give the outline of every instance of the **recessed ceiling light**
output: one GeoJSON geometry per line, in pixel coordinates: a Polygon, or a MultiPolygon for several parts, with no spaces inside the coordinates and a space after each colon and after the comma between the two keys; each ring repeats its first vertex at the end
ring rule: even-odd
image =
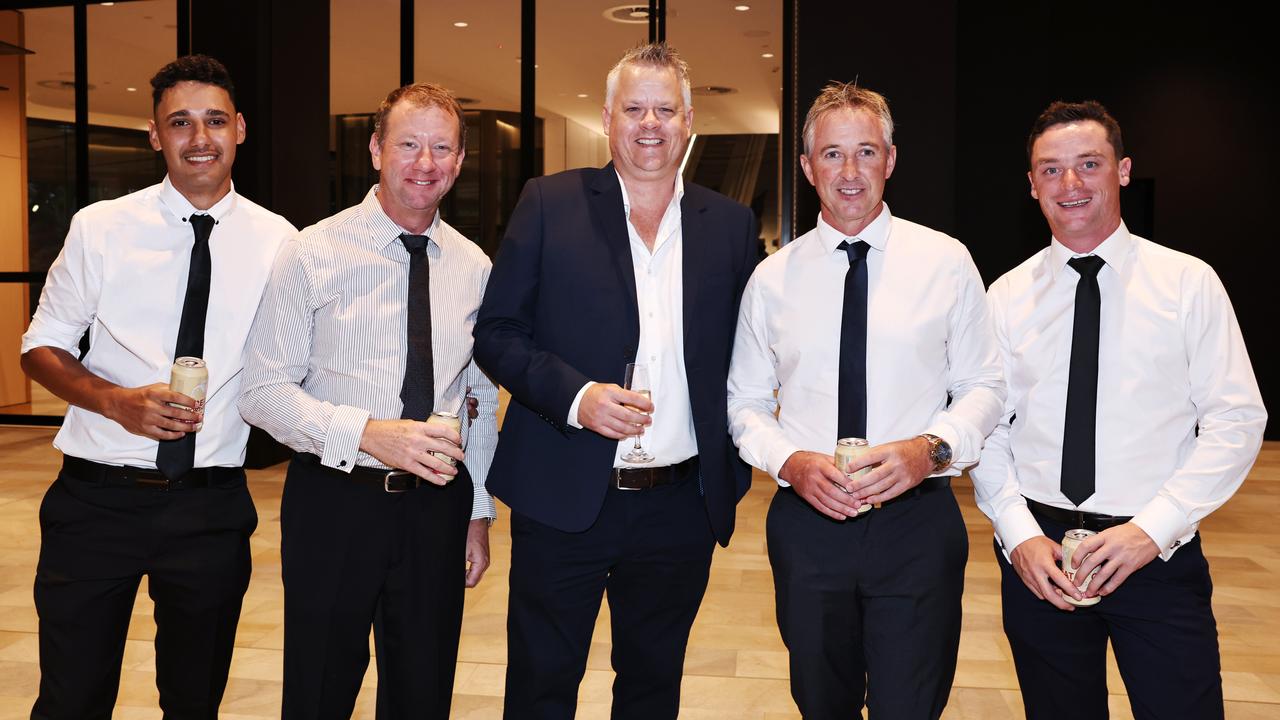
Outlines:
{"type": "Polygon", "coordinates": [[[767,53],[762,53],[761,57],[764,58],[773,58],[774,54],[770,52],[765,52],[767,53]]]}
{"type": "Polygon", "coordinates": [[[138,88],[132,87],[126,87],[126,91],[131,92],[136,92],[138,88]]]}
{"type": "Polygon", "coordinates": [[[586,93],[581,93],[577,94],[578,99],[579,98],[586,98],[590,96],[586,93]]]}
{"type": "Polygon", "coordinates": [[[114,6],[115,2],[103,2],[99,5],[106,7],[114,6]]]}
{"type": "Polygon", "coordinates": [[[741,12],[744,12],[750,10],[750,6],[743,4],[734,6],[734,10],[741,12]]]}
{"type": "Polygon", "coordinates": [[[468,27],[468,23],[464,21],[453,22],[454,27],[463,28],[468,27]]]}

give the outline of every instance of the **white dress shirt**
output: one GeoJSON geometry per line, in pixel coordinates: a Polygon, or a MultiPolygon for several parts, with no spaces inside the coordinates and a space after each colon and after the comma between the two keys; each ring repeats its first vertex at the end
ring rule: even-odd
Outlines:
{"type": "MultiPolygon", "coordinates": [[[[359,204],[307,228],[281,249],[246,347],[244,385],[239,409],[246,419],[296,451],[316,454],[324,465],[348,472],[355,466],[387,467],[358,448],[368,419],[400,419],[403,406],[400,396],[407,362],[407,311],[409,254],[398,237],[405,231],[386,215],[377,198],[376,184],[359,204]]],[[[479,415],[473,424],[463,423],[466,465],[474,483],[473,518],[495,518],[494,504],[484,486],[496,444],[497,388],[472,361],[472,331],[492,263],[479,247],[441,220],[438,213],[428,229],[434,390],[434,409],[458,412],[468,386],[479,402],[479,415]]]]}
{"type": "MultiPolygon", "coordinates": [[[[648,248],[631,221],[631,207],[625,183],[618,177],[622,193],[636,285],[640,333],[635,361],[648,367],[654,408],[653,421],[641,437],[642,447],[656,459],[641,466],[622,459],[635,446],[635,438],[629,437],[619,441],[615,454],[614,467],[658,467],[678,463],[698,454],[684,362],[683,341],[683,239],[680,203],[684,193],[682,178],[678,174],[673,196],[660,222],[652,252],[648,248]]],[[[582,396],[593,383],[588,383],[578,393],[570,408],[568,424],[581,429],[577,416],[582,396]]]]}
{"type": "MultiPolygon", "coordinates": [[[[212,215],[216,223],[209,239],[212,267],[204,346],[209,375],[204,425],[196,435],[194,467],[242,466],[249,429],[236,410],[241,378],[242,350],[277,248],[296,230],[286,220],[231,191],[207,211],[197,211],[166,177],[161,183],[117,199],[95,203],[75,213],[62,250],[49,271],[37,310],[22,341],[22,353],[41,346],[59,348],[79,357],[79,341],[88,327],[91,347],[81,362],[89,372],[126,388],[169,382],[195,237],[187,218],[196,213],[212,215]]],[[[106,464],[154,468],[158,442],[127,432],[119,423],[71,404],[53,444],[65,454],[106,464]]]]}
{"type": "MultiPolygon", "coordinates": [[[[1096,492],[1077,509],[1087,512],[1130,517],[1154,540],[1166,560],[1194,534],[1200,521],[1230,498],[1246,476],[1259,450],[1267,415],[1228,295],[1214,271],[1203,261],[1130,234],[1123,224],[1092,253],[1107,262],[1098,275],[1101,299],[1096,440],[1096,492]]],[[[998,539],[1007,553],[1042,531],[1025,504],[1024,496],[1057,507],[1075,509],[1060,490],[1062,443],[1078,273],[1067,264],[1074,254],[1054,238],[1049,246],[994,282],[988,297],[1010,389],[1003,419],[987,442],[980,464],[971,472],[980,508],[992,519],[998,539]]]]}
{"type": "MultiPolygon", "coordinates": [[[[953,449],[953,466],[941,474],[955,475],[978,459],[984,438],[997,423],[1004,400],[1004,387],[980,277],[966,248],[949,236],[891,215],[887,205],[856,238],[868,242],[867,439],[874,445],[930,433],[945,439],[953,449]]],[[[840,338],[845,276],[850,266],[846,252],[837,246],[847,238],[819,217],[817,227],[761,262],[748,283],[741,307],[728,383],[730,430],[744,460],[777,478],[783,464],[796,450],[833,454],[837,439],[840,338]]]]}

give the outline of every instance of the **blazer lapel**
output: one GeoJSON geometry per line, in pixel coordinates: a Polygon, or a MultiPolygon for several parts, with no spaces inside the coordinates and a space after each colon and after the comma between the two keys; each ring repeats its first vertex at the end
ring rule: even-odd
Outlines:
{"type": "Polygon", "coordinates": [[[682,238],[682,258],[683,332],[686,372],[691,368],[690,359],[696,355],[693,351],[697,346],[698,335],[695,331],[701,286],[700,279],[704,276],[707,262],[708,235],[703,216],[706,207],[700,200],[699,188],[687,182],[681,204],[682,238]]]}
{"type": "Polygon", "coordinates": [[[639,339],[639,316],[634,269],[621,190],[616,172],[611,163],[595,172],[595,178],[590,182],[591,195],[589,201],[589,209],[593,226],[598,234],[603,237],[613,259],[612,267],[617,277],[618,287],[622,288],[627,314],[627,327],[630,340],[629,356],[634,355],[639,339]]]}

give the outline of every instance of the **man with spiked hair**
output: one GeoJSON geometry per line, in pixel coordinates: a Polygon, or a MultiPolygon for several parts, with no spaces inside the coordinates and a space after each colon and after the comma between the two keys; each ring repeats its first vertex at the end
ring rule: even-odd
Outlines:
{"type": "Polygon", "coordinates": [[[296,451],[287,473],[281,507],[281,553],[285,606],[283,718],[350,718],[368,665],[371,624],[377,653],[377,716],[386,719],[449,718],[465,587],[477,585],[488,566],[488,527],[496,512],[484,485],[496,438],[497,389],[472,362],[472,328],[491,265],[485,253],[441,219],[439,207],[463,167],[466,121],[453,93],[434,83],[415,83],[390,92],[378,109],[369,148],[380,179],[361,203],[302,231],[278,256],[246,349],[244,390],[239,406],[246,419],[296,451]],[[472,424],[466,408],[471,391],[478,400],[478,419],[472,424]],[[450,412],[461,430],[433,421],[450,412]]]}
{"type": "Polygon", "coordinates": [[[994,524],[1002,582],[1002,611],[1028,719],[1107,717],[1106,653],[1110,641],[1136,718],[1222,719],[1224,713],[1218,642],[1208,566],[1197,529],[1201,521],[1230,498],[1248,474],[1260,447],[1267,417],[1241,332],[1222,282],[1205,262],[1131,234],[1121,218],[1120,192],[1130,181],[1133,163],[1124,153],[1120,125],[1098,102],[1054,102],[1035,120],[1027,142],[1030,188],[1053,232],[1048,246],[993,283],[988,296],[1010,390],[1003,416],[972,475],[979,506],[994,524]],[[1060,566],[1065,533],[1087,530],[1068,566],[1060,566]]]}
{"type": "Polygon", "coordinates": [[[820,93],[806,116],[801,167],[820,198],[818,226],[761,263],[744,293],[729,377],[730,429],[744,459],[772,475],[780,486],[768,511],[767,538],[776,591],[778,624],[789,651],[792,694],[805,718],[859,718],[864,702],[873,718],[937,719],[945,706],[956,666],[968,535],[949,481],[977,459],[983,440],[998,419],[1005,395],[979,274],[965,247],[946,235],[892,215],[881,197],[897,160],[891,115],[884,96],[851,84],[831,84],[820,93]],[[833,452],[842,437],[864,440],[860,455],[844,468],[833,463],[833,452]]]}
{"type": "Polygon", "coordinates": [[[126,635],[142,575],[154,602],[156,681],[165,718],[215,718],[225,688],[242,600],[250,577],[249,538],[258,521],[242,468],[249,429],[236,410],[244,344],[276,250],[295,228],[236,192],[230,178],[236,151],[246,132],[227,70],[215,58],[185,56],[165,66],[152,79],[154,116],[148,124],[151,146],[163,155],[168,174],[161,183],[120,198],[93,204],[74,215],[64,246],[50,270],[34,317],[22,343],[22,366],[30,377],[70,404],[54,445],[64,453],[63,468],[46,495],[40,513],[42,540],[34,590],[39,626],[41,682],[33,719],[110,718],[118,689],[126,635]],[[209,378],[203,403],[169,389],[170,370],[179,355],[204,358],[209,378]],[[81,358],[78,345],[87,329],[91,347],[81,358]]]}
{"type": "Polygon", "coordinates": [[[476,358],[512,396],[494,463],[492,488],[513,510],[506,718],[572,718],[602,597],[608,595],[612,621],[614,683],[613,718],[676,718],[686,642],[707,584],[713,547],[730,541],[736,503],[748,490],[748,469],[734,457],[726,430],[725,383],[738,300],[756,259],[755,221],[749,208],[680,178],[693,116],[688,69],[679,55],[662,43],[631,49],[608,74],[602,118],[614,161],[602,169],[573,170],[529,182],[509,222],[476,328],[476,358]],[[629,364],[645,365],[649,384],[627,383],[629,364]]]}

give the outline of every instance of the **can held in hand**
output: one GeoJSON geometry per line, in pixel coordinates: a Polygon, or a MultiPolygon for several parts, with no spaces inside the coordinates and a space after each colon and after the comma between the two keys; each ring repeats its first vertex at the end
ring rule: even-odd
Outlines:
{"type": "MultiPolygon", "coordinates": [[[[1076,583],[1075,577],[1076,573],[1072,568],[1075,553],[1077,548],[1085,539],[1096,534],[1096,532],[1084,529],[1073,529],[1066,532],[1062,541],[1062,568],[1070,581],[1083,591],[1087,590],[1098,569],[1093,570],[1083,584],[1076,583]]],[[[1068,595],[1064,594],[1063,599],[1070,604],[1082,607],[1088,607],[1096,604],[1100,601],[1100,597],[1085,598],[1081,600],[1077,600],[1068,595]]]]}
{"type": "MultiPolygon", "coordinates": [[[[195,412],[204,409],[208,384],[208,370],[205,361],[200,358],[184,356],[176,359],[171,369],[170,390],[187,396],[196,401],[196,407],[192,408],[175,403],[168,403],[172,406],[195,412]]],[[[193,431],[198,431],[202,429],[203,423],[199,422],[193,427],[193,431]]]]}
{"type": "MultiPolygon", "coordinates": [[[[844,473],[849,480],[854,480],[869,472],[870,468],[863,468],[852,473],[844,472],[850,463],[869,449],[869,442],[863,438],[840,438],[837,443],[834,456],[834,461],[837,468],[844,473]]],[[[873,507],[869,504],[864,504],[858,508],[858,515],[867,512],[873,507]]],[[[845,488],[839,487],[846,492],[845,488]]]]}
{"type": "MultiPolygon", "coordinates": [[[[426,421],[429,424],[440,424],[451,428],[460,435],[461,431],[461,419],[459,415],[448,411],[438,411],[432,413],[426,421]]],[[[456,460],[443,453],[435,452],[430,453],[441,461],[456,467],[456,460]]]]}

